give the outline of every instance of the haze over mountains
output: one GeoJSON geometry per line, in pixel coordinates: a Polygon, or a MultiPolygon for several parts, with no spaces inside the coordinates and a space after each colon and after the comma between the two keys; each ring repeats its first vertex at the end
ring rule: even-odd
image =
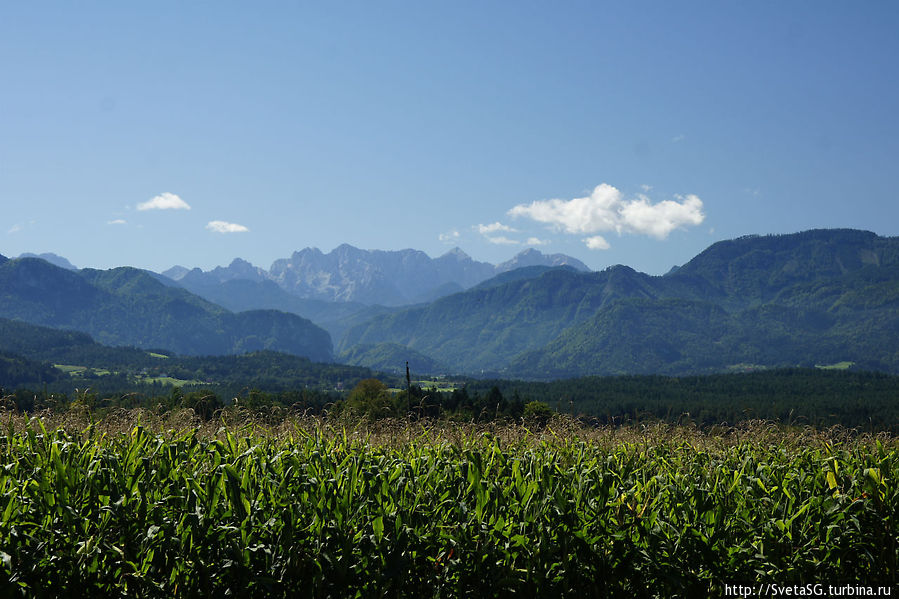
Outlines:
{"type": "Polygon", "coordinates": [[[411,249],[397,251],[363,250],[343,243],[327,254],[315,248],[307,248],[293,253],[290,258],[276,260],[268,271],[237,258],[227,267],[218,267],[210,271],[176,266],[162,273],[188,288],[207,289],[217,284],[238,280],[258,282],[273,281],[282,289],[297,297],[335,302],[355,302],[368,305],[397,306],[426,302],[469,288],[497,274],[527,266],[569,266],[584,271],[590,270],[577,259],[561,254],[546,255],[534,249],[524,250],[508,261],[495,265],[474,260],[457,247],[437,258],[431,258],[423,252],[411,249]]]}
{"type": "Polygon", "coordinates": [[[399,252],[364,251],[344,245],[327,254],[309,248],[277,262],[267,271],[241,260],[210,271],[170,269],[165,276],[129,268],[71,271],[34,258],[0,261],[0,316],[47,326],[84,331],[105,344],[169,349],[181,353],[237,353],[260,348],[385,370],[398,370],[408,359],[419,373],[458,373],[544,379],[596,374],[639,373],[688,374],[763,367],[806,366],[852,363],[870,369],[899,373],[899,240],[857,230],[817,230],[789,235],[751,236],[717,243],[665,276],[649,276],[622,265],[594,273],[567,257],[528,252],[497,266],[478,263],[456,249],[434,260],[412,249],[399,252]],[[371,304],[374,297],[389,305],[371,304]]]}

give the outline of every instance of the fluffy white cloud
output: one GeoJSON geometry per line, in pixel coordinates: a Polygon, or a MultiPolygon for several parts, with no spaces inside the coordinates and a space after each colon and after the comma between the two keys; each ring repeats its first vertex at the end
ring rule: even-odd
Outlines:
{"type": "Polygon", "coordinates": [[[584,242],[589,249],[596,250],[606,250],[610,248],[610,245],[606,239],[601,236],[597,235],[598,236],[592,236],[588,238],[583,239],[584,242]]]}
{"type": "Polygon", "coordinates": [[[502,236],[487,236],[486,238],[490,243],[500,245],[517,245],[521,242],[502,236]]]}
{"type": "Polygon", "coordinates": [[[152,210],[191,210],[190,206],[176,194],[165,192],[137,205],[137,210],[141,211],[152,210]]]}
{"type": "Polygon", "coordinates": [[[542,240],[536,237],[529,237],[525,243],[526,245],[537,246],[547,245],[551,243],[549,240],[542,240]]]}
{"type": "Polygon", "coordinates": [[[458,241],[461,235],[458,230],[451,230],[450,232],[444,233],[439,234],[438,238],[440,242],[447,243],[452,243],[458,241]]]}
{"type": "Polygon", "coordinates": [[[499,222],[496,222],[488,225],[480,224],[476,225],[478,232],[484,235],[500,232],[517,232],[517,230],[510,227],[499,222]]]}
{"type": "Polygon", "coordinates": [[[123,219],[115,219],[113,220],[107,221],[108,226],[109,225],[123,225],[127,224],[127,221],[123,219]]]}
{"type": "Polygon", "coordinates": [[[243,225],[217,220],[209,222],[206,226],[206,229],[218,233],[231,233],[246,232],[250,230],[243,225]]]}
{"type": "Polygon", "coordinates": [[[572,234],[587,234],[609,231],[647,235],[664,240],[672,230],[702,223],[705,217],[702,202],[696,195],[676,196],[677,201],[667,200],[653,204],[646,195],[639,194],[636,199],[625,199],[618,189],[604,183],[595,188],[589,196],[567,200],[555,199],[539,201],[515,206],[507,213],[513,217],[526,217],[572,234]]]}
{"type": "Polygon", "coordinates": [[[685,197],[677,196],[678,201],[668,200],[652,204],[646,196],[639,196],[637,200],[626,202],[621,208],[620,213],[627,230],[652,236],[664,240],[672,230],[686,226],[695,226],[701,224],[706,216],[702,213],[703,204],[699,197],[691,194],[685,197]]]}

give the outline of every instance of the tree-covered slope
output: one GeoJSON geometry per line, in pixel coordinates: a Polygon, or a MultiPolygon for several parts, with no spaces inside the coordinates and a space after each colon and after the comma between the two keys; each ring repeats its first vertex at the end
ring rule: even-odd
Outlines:
{"type": "Polygon", "coordinates": [[[470,290],[429,304],[374,319],[350,330],[339,346],[344,352],[356,343],[397,342],[422,352],[461,372],[495,371],[505,375],[541,378],[614,373],[683,373],[718,371],[737,365],[786,366],[823,364],[847,361],[882,370],[899,371],[899,240],[860,231],[836,230],[763,237],[748,237],[717,243],[668,276],[652,277],[620,266],[596,273],[579,273],[555,269],[530,278],[527,271],[510,273],[470,290]]]}
{"type": "MultiPolygon", "coordinates": [[[[845,229],[831,230],[815,230],[788,235],[751,236],[715,243],[672,274],[665,277],[668,281],[694,286],[703,286],[710,299],[715,300],[730,308],[743,308],[776,300],[778,296],[798,285],[816,284],[841,278],[864,269],[880,269],[899,265],[899,239],[880,237],[871,232],[845,229]]],[[[844,279],[848,284],[852,279],[844,279]]]]}
{"type": "MultiPolygon", "coordinates": [[[[899,368],[899,262],[896,239],[882,238],[870,233],[840,230],[816,231],[786,236],[744,238],[716,244],[672,275],[662,278],[663,288],[673,283],[680,287],[681,295],[703,296],[706,305],[718,307],[703,318],[697,318],[695,301],[677,306],[668,301],[630,302],[600,310],[593,319],[570,329],[544,347],[518,358],[509,367],[508,374],[540,373],[541,377],[620,373],[659,373],[678,374],[724,370],[737,365],[794,366],[852,362],[864,367],[897,372],[899,368]]],[[[669,287],[664,295],[678,294],[669,287]]]]}
{"type": "Polygon", "coordinates": [[[2,399],[3,393],[25,384],[36,385],[43,385],[61,380],[65,375],[59,370],[46,363],[35,361],[16,354],[0,351],[0,399],[2,399]]]}
{"type": "Polygon", "coordinates": [[[86,332],[102,343],[110,345],[129,345],[144,348],[165,348],[181,354],[223,354],[262,349],[270,349],[308,357],[313,360],[326,361],[332,357],[331,339],[325,331],[299,316],[273,311],[260,311],[235,314],[182,289],[162,282],[160,276],[132,268],[120,268],[103,271],[87,269],[77,272],[71,272],[38,259],[9,260],[0,266],[0,317],[21,320],[29,323],[86,332]]]}
{"type": "Polygon", "coordinates": [[[333,340],[341,338],[347,329],[361,319],[367,319],[381,311],[390,309],[353,302],[337,302],[305,298],[289,293],[270,280],[256,280],[237,278],[221,281],[213,280],[209,277],[198,276],[192,271],[177,281],[178,285],[199,296],[235,312],[263,309],[276,310],[295,314],[311,321],[328,331],[333,340]]]}
{"type": "Polygon", "coordinates": [[[654,297],[658,294],[653,278],[626,267],[617,267],[598,273],[581,273],[562,267],[549,270],[533,278],[514,279],[505,284],[487,285],[440,299],[432,303],[377,317],[349,330],[339,348],[344,351],[357,344],[399,343],[421,352],[454,369],[465,372],[495,371],[504,367],[510,360],[521,352],[541,347],[572,325],[590,318],[600,307],[621,297],[654,297]]]}
{"type": "Polygon", "coordinates": [[[159,349],[153,351],[130,347],[114,347],[98,344],[86,333],[56,329],[0,318],[0,388],[9,391],[17,387],[44,388],[48,385],[50,391],[70,393],[73,389],[89,387],[96,392],[123,392],[155,385],[160,393],[163,384],[146,381],[158,377],[201,382],[205,385],[217,385],[219,389],[263,389],[268,391],[299,390],[309,387],[317,389],[332,389],[342,384],[351,385],[374,374],[370,369],[351,365],[315,362],[306,357],[267,350],[257,350],[245,341],[247,352],[237,355],[200,356],[178,355],[159,349]],[[103,372],[86,379],[76,372],[73,379],[61,370],[53,368],[53,364],[70,365],[103,372]]]}
{"type": "Polygon", "coordinates": [[[381,343],[376,345],[357,345],[337,357],[338,361],[345,364],[366,367],[378,371],[404,374],[407,361],[411,370],[418,375],[444,373],[447,368],[428,356],[402,345],[391,343],[381,343]]]}

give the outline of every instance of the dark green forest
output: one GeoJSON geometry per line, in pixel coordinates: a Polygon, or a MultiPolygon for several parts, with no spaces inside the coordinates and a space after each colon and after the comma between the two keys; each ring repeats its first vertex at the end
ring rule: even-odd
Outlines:
{"type": "Polygon", "coordinates": [[[216,410],[235,404],[252,409],[287,408],[316,414],[353,415],[369,418],[443,418],[479,422],[506,420],[545,422],[551,412],[566,413],[594,425],[629,425],[658,422],[693,424],[703,428],[762,420],[791,425],[821,428],[840,426],[866,432],[899,432],[899,376],[869,371],[799,368],[681,377],[642,375],[580,377],[549,382],[506,380],[455,379],[453,391],[442,391],[416,380],[408,390],[402,377],[350,366],[318,363],[276,352],[259,352],[237,356],[159,358],[138,350],[126,351],[137,359],[120,371],[92,368],[69,375],[47,363],[0,352],[0,391],[6,407],[27,412],[46,408],[64,410],[76,402],[97,409],[146,407],[158,409],[193,408],[203,417],[213,418],[216,410]],[[160,376],[189,382],[180,385],[161,381],[160,376]]]}

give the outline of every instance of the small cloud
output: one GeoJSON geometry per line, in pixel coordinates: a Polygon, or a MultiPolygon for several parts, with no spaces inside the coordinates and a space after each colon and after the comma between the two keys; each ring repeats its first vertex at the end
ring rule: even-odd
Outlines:
{"type": "Polygon", "coordinates": [[[165,192],[137,205],[137,210],[141,211],[152,210],[190,210],[191,208],[185,201],[175,194],[165,192]]]}
{"type": "Polygon", "coordinates": [[[571,234],[614,231],[620,234],[628,233],[646,235],[664,240],[672,230],[701,224],[705,218],[702,201],[697,195],[675,196],[676,200],[666,200],[653,204],[646,195],[640,194],[634,199],[626,199],[617,188],[604,183],[597,186],[589,196],[570,200],[552,199],[518,205],[509,210],[508,214],[513,217],[526,217],[571,234]]]}
{"type": "Polygon", "coordinates": [[[653,189],[654,188],[650,185],[646,184],[641,184],[640,187],[644,193],[647,193],[653,189]]]}
{"type": "Polygon", "coordinates": [[[542,240],[538,238],[534,237],[529,237],[524,244],[534,246],[540,246],[547,245],[551,243],[549,240],[542,240]]]}
{"type": "Polygon", "coordinates": [[[679,143],[685,140],[687,138],[686,137],[683,133],[672,138],[671,141],[673,143],[679,143]]]}
{"type": "Polygon", "coordinates": [[[486,238],[490,243],[500,245],[517,245],[521,242],[502,236],[496,236],[494,237],[486,236],[486,238]]]}
{"type": "Polygon", "coordinates": [[[107,222],[108,225],[126,225],[127,221],[123,219],[116,219],[108,221],[107,222]]]}
{"type": "Polygon", "coordinates": [[[438,238],[440,242],[447,243],[453,243],[459,240],[460,234],[458,230],[451,230],[450,232],[444,233],[439,234],[438,238]]]}
{"type": "Polygon", "coordinates": [[[592,250],[606,250],[610,248],[610,245],[606,239],[599,235],[583,239],[587,247],[592,250]]]}
{"type": "Polygon", "coordinates": [[[476,228],[480,234],[487,235],[492,233],[503,232],[517,232],[517,230],[510,227],[499,222],[496,222],[488,225],[480,224],[476,225],[476,228]]]}
{"type": "Polygon", "coordinates": [[[208,223],[205,228],[208,230],[218,233],[236,233],[249,231],[249,229],[243,225],[217,220],[215,220],[208,223]]]}
{"type": "Polygon", "coordinates": [[[17,223],[8,229],[7,233],[10,234],[15,234],[23,230],[24,229],[24,225],[17,223]]]}

